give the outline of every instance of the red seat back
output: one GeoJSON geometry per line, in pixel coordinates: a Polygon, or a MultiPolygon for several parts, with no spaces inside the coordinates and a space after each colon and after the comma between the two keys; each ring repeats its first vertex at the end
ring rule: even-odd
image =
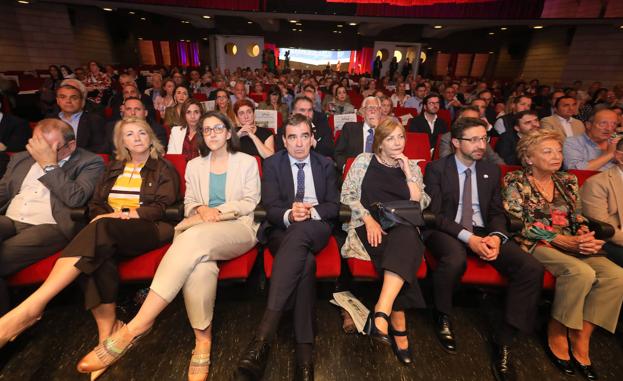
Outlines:
{"type": "Polygon", "coordinates": [[[491,137],[489,144],[491,148],[491,149],[495,150],[495,147],[499,139],[499,137],[491,137]]]}
{"type": "Polygon", "coordinates": [[[398,117],[408,114],[411,114],[413,118],[414,116],[415,118],[418,114],[418,113],[416,108],[411,108],[398,107],[394,108],[394,114],[397,118],[398,117]]]}
{"type": "Polygon", "coordinates": [[[201,102],[208,101],[208,100],[207,96],[203,93],[199,92],[192,94],[192,98],[193,98],[201,102]]]}
{"type": "Polygon", "coordinates": [[[586,170],[578,170],[574,169],[568,171],[569,173],[574,175],[577,177],[579,186],[582,186],[585,180],[592,176],[592,175],[600,173],[600,171],[586,170]]]}
{"type": "Polygon", "coordinates": [[[404,153],[408,158],[412,159],[431,160],[430,151],[430,145],[428,136],[426,133],[422,133],[406,132],[406,144],[404,149],[404,153]]]}
{"type": "Polygon", "coordinates": [[[441,109],[438,112],[437,116],[445,122],[449,129],[451,126],[452,122],[451,115],[449,110],[441,109]]]}
{"type": "Polygon", "coordinates": [[[184,155],[178,154],[168,154],[164,156],[168,161],[172,163],[178,173],[179,177],[180,184],[179,188],[181,196],[185,194],[185,172],[187,163],[184,155]]]}

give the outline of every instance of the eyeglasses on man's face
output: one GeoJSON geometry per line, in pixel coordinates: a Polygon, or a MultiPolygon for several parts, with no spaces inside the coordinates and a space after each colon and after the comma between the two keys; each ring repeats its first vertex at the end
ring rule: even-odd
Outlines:
{"type": "Polygon", "coordinates": [[[484,136],[480,137],[474,136],[476,137],[466,138],[457,138],[457,140],[467,141],[471,143],[472,144],[485,143],[485,144],[489,142],[490,141],[490,137],[488,136],[484,136]]]}

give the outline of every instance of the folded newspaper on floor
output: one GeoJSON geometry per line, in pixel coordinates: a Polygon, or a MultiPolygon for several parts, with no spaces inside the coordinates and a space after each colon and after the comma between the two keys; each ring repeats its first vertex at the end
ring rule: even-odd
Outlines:
{"type": "Polygon", "coordinates": [[[364,333],[364,327],[370,311],[366,308],[364,304],[359,300],[349,291],[339,292],[333,293],[333,298],[330,302],[335,305],[343,308],[350,314],[359,333],[364,333]]]}

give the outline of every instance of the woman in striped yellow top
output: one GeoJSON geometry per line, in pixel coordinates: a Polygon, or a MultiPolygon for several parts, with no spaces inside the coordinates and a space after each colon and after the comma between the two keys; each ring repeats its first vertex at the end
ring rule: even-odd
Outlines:
{"type": "Polygon", "coordinates": [[[79,276],[85,293],[86,308],[91,310],[97,323],[100,342],[125,325],[116,319],[115,306],[119,280],[116,263],[119,258],[136,256],[157,248],[170,241],[173,235],[173,226],[164,220],[166,207],[173,204],[178,198],[179,178],[173,166],[162,158],[164,150],[148,124],[143,120],[136,118],[127,118],[115,124],[114,141],[117,154],[103,175],[89,204],[89,214],[93,219],[66,247],[43,285],[4,318],[2,322],[11,326],[10,332],[19,332],[41,314],[50,300],[79,276]]]}

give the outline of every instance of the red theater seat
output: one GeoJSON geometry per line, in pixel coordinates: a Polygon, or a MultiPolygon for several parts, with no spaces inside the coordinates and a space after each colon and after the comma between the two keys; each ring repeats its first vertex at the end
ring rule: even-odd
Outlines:
{"type": "Polygon", "coordinates": [[[104,110],[104,117],[107,119],[111,119],[113,115],[113,109],[110,107],[106,107],[104,110]]]}
{"type": "Polygon", "coordinates": [[[406,144],[404,150],[404,154],[410,159],[431,160],[430,149],[430,145],[428,136],[426,133],[422,133],[406,132],[406,144]]]}
{"type": "Polygon", "coordinates": [[[440,118],[446,122],[446,124],[448,127],[449,130],[451,128],[452,122],[451,115],[449,110],[441,109],[440,109],[437,114],[439,118],[440,118]]]}
{"type": "Polygon", "coordinates": [[[585,180],[592,176],[592,175],[600,173],[600,171],[586,170],[578,170],[574,169],[568,171],[569,173],[574,175],[577,177],[579,186],[582,186],[585,180]]]}
{"type": "Polygon", "coordinates": [[[47,258],[41,260],[23,269],[17,273],[9,277],[8,282],[9,286],[22,286],[43,283],[51,271],[56,261],[60,257],[60,252],[58,252],[47,258]]]}
{"type": "MultiPolygon", "coordinates": [[[[335,279],[339,277],[340,273],[340,257],[338,244],[333,236],[331,236],[327,244],[316,256],[316,277],[326,279],[335,279]]],[[[264,251],[264,268],[267,279],[272,276],[273,256],[267,247],[264,251]]]]}
{"type": "MultiPolygon", "coordinates": [[[[370,261],[353,258],[348,258],[347,262],[349,269],[354,278],[358,280],[375,280],[379,279],[378,274],[372,262],[370,261]]],[[[427,269],[426,262],[423,260],[418,270],[417,275],[417,279],[424,279],[427,274],[427,269]]]]}
{"type": "Polygon", "coordinates": [[[418,114],[417,109],[415,108],[396,107],[395,109],[394,107],[394,114],[396,117],[400,117],[404,115],[410,114],[413,118],[417,116],[418,114]]]}
{"type": "Polygon", "coordinates": [[[201,102],[208,101],[208,97],[203,93],[197,92],[199,93],[193,93],[191,97],[201,102]]]}

